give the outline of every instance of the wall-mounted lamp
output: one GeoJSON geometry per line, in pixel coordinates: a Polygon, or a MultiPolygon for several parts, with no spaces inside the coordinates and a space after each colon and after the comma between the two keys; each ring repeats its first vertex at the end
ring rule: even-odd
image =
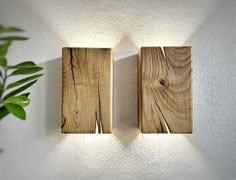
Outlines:
{"type": "MultiPolygon", "coordinates": [[[[139,126],[142,133],[192,133],[192,83],[191,74],[192,70],[191,65],[191,47],[164,47],[163,50],[159,47],[142,47],[139,54],[138,67],[138,88],[139,110],[139,126]]],[[[111,133],[112,127],[112,89],[113,69],[112,50],[108,48],[63,48],[63,52],[62,59],[63,63],[62,118],[62,133],[97,133],[111,133]]]]}
{"type": "Polygon", "coordinates": [[[161,47],[142,47],[139,54],[138,68],[139,114],[139,125],[142,133],[192,133],[192,99],[191,74],[192,70],[191,65],[191,47],[164,47],[162,52],[161,47]]]}
{"type": "Polygon", "coordinates": [[[111,133],[112,125],[112,91],[113,67],[112,50],[108,48],[63,48],[62,55],[63,74],[62,91],[62,133],[97,133],[111,133]]]}

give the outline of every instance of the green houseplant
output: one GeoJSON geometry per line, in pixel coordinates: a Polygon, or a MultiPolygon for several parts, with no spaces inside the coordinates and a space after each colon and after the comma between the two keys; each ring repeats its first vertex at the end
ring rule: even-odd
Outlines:
{"type": "Polygon", "coordinates": [[[28,37],[16,36],[13,34],[18,33],[25,31],[16,27],[5,27],[0,24],[0,120],[1,120],[10,113],[22,120],[26,120],[26,113],[24,108],[31,103],[29,98],[30,92],[25,92],[26,88],[27,89],[37,82],[38,78],[44,74],[38,74],[43,68],[37,65],[32,61],[27,61],[14,65],[9,65],[7,60],[7,56],[8,50],[12,43],[16,41],[23,41],[28,39],[28,37]],[[16,77],[20,76],[22,78],[14,82],[9,83],[9,81],[12,77],[16,77]],[[23,78],[22,76],[28,76],[23,78]]]}

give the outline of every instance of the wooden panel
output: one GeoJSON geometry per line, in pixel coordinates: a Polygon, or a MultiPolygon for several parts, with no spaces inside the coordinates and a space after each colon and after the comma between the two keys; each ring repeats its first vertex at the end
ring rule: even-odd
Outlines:
{"type": "Polygon", "coordinates": [[[95,133],[96,131],[99,133],[111,133],[112,125],[112,89],[113,67],[112,53],[111,49],[105,48],[63,48],[62,55],[63,67],[62,98],[62,133],[95,133]]]}
{"type": "Polygon", "coordinates": [[[192,133],[192,95],[191,74],[192,70],[191,65],[191,47],[164,47],[163,50],[159,47],[143,47],[139,53],[138,70],[139,117],[139,125],[142,133],[192,133]]]}

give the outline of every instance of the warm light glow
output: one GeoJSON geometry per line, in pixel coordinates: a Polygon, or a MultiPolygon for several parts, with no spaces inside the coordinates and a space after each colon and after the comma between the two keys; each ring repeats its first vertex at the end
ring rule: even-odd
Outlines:
{"type": "MultiPolygon", "coordinates": [[[[102,145],[107,146],[110,144],[112,144],[116,143],[120,144],[122,142],[118,139],[121,138],[128,138],[123,133],[122,137],[117,137],[113,134],[66,134],[61,143],[61,146],[67,145],[72,146],[94,146],[102,145]]],[[[188,145],[189,143],[184,136],[185,135],[179,134],[143,134],[139,133],[132,141],[132,143],[130,140],[130,144],[133,146],[140,144],[146,144],[146,145],[150,144],[150,146],[154,145],[158,145],[162,146],[163,145],[167,147],[168,146],[176,145],[182,147],[188,145]]],[[[132,136],[128,133],[127,134],[128,136],[132,136]]]]}
{"type": "MultiPolygon", "coordinates": [[[[218,5],[216,2],[211,2],[205,4],[205,8],[201,9],[201,13],[194,12],[189,8],[184,8],[181,13],[170,15],[174,13],[170,10],[163,12],[161,5],[159,9],[149,9],[149,13],[161,18],[154,18],[150,16],[145,16],[132,6],[127,5],[126,10],[132,12],[131,15],[124,18],[120,12],[120,4],[115,5],[111,2],[110,7],[114,6],[111,11],[103,10],[102,13],[98,13],[94,16],[90,16],[93,11],[92,6],[86,7],[86,3],[82,3],[78,1],[72,1],[65,6],[61,4],[61,6],[57,4],[56,8],[48,10],[46,7],[50,7],[50,2],[44,0],[40,2],[40,7],[36,6],[34,2],[27,0],[28,4],[34,13],[40,20],[46,24],[48,29],[56,34],[70,47],[115,47],[116,45],[125,34],[131,38],[137,46],[172,46],[185,44],[192,35],[201,27],[205,20],[218,5]],[[67,11],[71,13],[62,16],[57,12],[67,11]],[[80,11],[73,9],[76,7],[81,7],[80,11]],[[190,16],[186,16],[185,14],[191,14],[190,16]]],[[[55,6],[51,1],[51,5],[55,6]]]]}
{"type": "MultiPolygon", "coordinates": [[[[125,159],[120,157],[127,156],[129,157],[127,159],[133,158],[142,160],[146,162],[151,163],[158,162],[163,165],[163,168],[169,168],[164,166],[167,165],[174,159],[181,164],[186,163],[190,166],[192,162],[188,161],[181,161],[184,159],[195,159],[192,157],[197,157],[195,160],[199,163],[203,164],[202,169],[210,172],[212,170],[208,164],[208,162],[198,149],[191,143],[191,140],[188,140],[187,135],[177,134],[143,134],[139,133],[137,136],[133,134],[127,133],[120,134],[116,133],[116,134],[65,134],[61,140],[61,142],[57,144],[51,153],[55,156],[59,157],[65,166],[70,166],[74,164],[75,167],[78,166],[78,162],[92,169],[96,169],[102,165],[113,162],[116,163],[120,158],[124,160],[122,161],[126,161],[126,157],[125,159]],[[135,152],[135,156],[131,155],[135,152]]],[[[123,162],[129,164],[129,161],[123,162]]],[[[137,133],[134,130],[133,133],[137,133]]],[[[190,139],[192,135],[189,135],[190,139]]]]}
{"type": "Polygon", "coordinates": [[[84,143],[90,145],[90,144],[92,145],[108,143],[113,137],[112,134],[66,134],[64,140],[63,138],[63,143],[67,144],[68,143],[72,145],[76,145],[74,144],[81,145],[79,144],[84,143]]]}

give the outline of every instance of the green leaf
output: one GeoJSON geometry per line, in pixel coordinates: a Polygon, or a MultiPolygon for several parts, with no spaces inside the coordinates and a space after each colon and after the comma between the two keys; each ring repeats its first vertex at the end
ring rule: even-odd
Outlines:
{"type": "Polygon", "coordinates": [[[13,96],[9,97],[3,101],[4,105],[11,104],[16,104],[20,106],[24,107],[30,104],[30,99],[28,97],[24,96],[13,96]]]}
{"type": "Polygon", "coordinates": [[[7,59],[5,57],[1,57],[0,55],[0,66],[5,67],[6,67],[7,63],[7,59]]]}
{"type": "Polygon", "coordinates": [[[1,44],[0,45],[0,56],[5,56],[7,53],[8,49],[11,44],[10,42],[5,42],[1,44]]]}
{"type": "Polygon", "coordinates": [[[14,104],[8,103],[10,104],[6,104],[5,106],[8,111],[9,112],[16,116],[17,117],[22,120],[25,120],[26,118],[26,114],[23,108],[20,106],[16,104],[14,104]]]}
{"type": "Polygon", "coordinates": [[[20,63],[15,66],[20,67],[26,67],[31,66],[29,67],[33,66],[37,66],[36,65],[33,61],[26,61],[21,63],[20,63]]]}
{"type": "Polygon", "coordinates": [[[1,25],[0,26],[0,33],[8,32],[12,33],[10,32],[24,32],[24,30],[17,27],[9,26],[11,27],[5,27],[1,25]]]}
{"type": "Polygon", "coordinates": [[[28,37],[18,36],[8,36],[6,37],[1,37],[0,40],[5,41],[19,41],[28,40],[29,38],[28,37]]]}
{"type": "Polygon", "coordinates": [[[28,97],[30,95],[29,91],[28,93],[24,93],[19,96],[22,96],[28,97]]]}
{"type": "Polygon", "coordinates": [[[24,68],[29,68],[37,66],[33,61],[25,61],[27,62],[23,62],[18,64],[14,66],[8,66],[9,69],[24,68]]]}
{"type": "Polygon", "coordinates": [[[3,99],[5,100],[7,98],[11,96],[13,96],[25,90],[31,86],[35,83],[37,82],[37,80],[33,80],[35,81],[30,82],[25,85],[20,87],[21,88],[18,88],[15,90],[6,95],[3,99]]]}
{"type": "Polygon", "coordinates": [[[20,68],[11,73],[10,76],[16,75],[20,75],[31,74],[41,71],[43,68],[39,66],[33,66],[35,67],[27,68],[20,68]]]}
{"type": "Polygon", "coordinates": [[[5,67],[7,64],[6,56],[8,51],[8,49],[11,44],[10,42],[7,42],[0,44],[0,66],[5,67]]]}
{"type": "Polygon", "coordinates": [[[6,27],[5,30],[5,32],[24,32],[24,30],[20,28],[12,26],[8,27],[6,27]]]}
{"type": "Polygon", "coordinates": [[[1,108],[0,106],[0,119],[2,119],[9,114],[8,110],[4,107],[6,106],[2,106],[1,108]]]}
{"type": "Polygon", "coordinates": [[[6,89],[14,88],[15,87],[23,84],[32,80],[36,79],[44,74],[38,74],[36,75],[35,75],[22,79],[8,85],[6,89]]]}
{"type": "MultiPolygon", "coordinates": [[[[9,113],[5,106],[1,106],[3,107],[0,107],[0,120],[1,120],[6,116],[9,114],[9,113]]],[[[25,93],[20,95],[20,96],[24,96],[27,97],[31,94],[29,93],[25,93]]]]}

